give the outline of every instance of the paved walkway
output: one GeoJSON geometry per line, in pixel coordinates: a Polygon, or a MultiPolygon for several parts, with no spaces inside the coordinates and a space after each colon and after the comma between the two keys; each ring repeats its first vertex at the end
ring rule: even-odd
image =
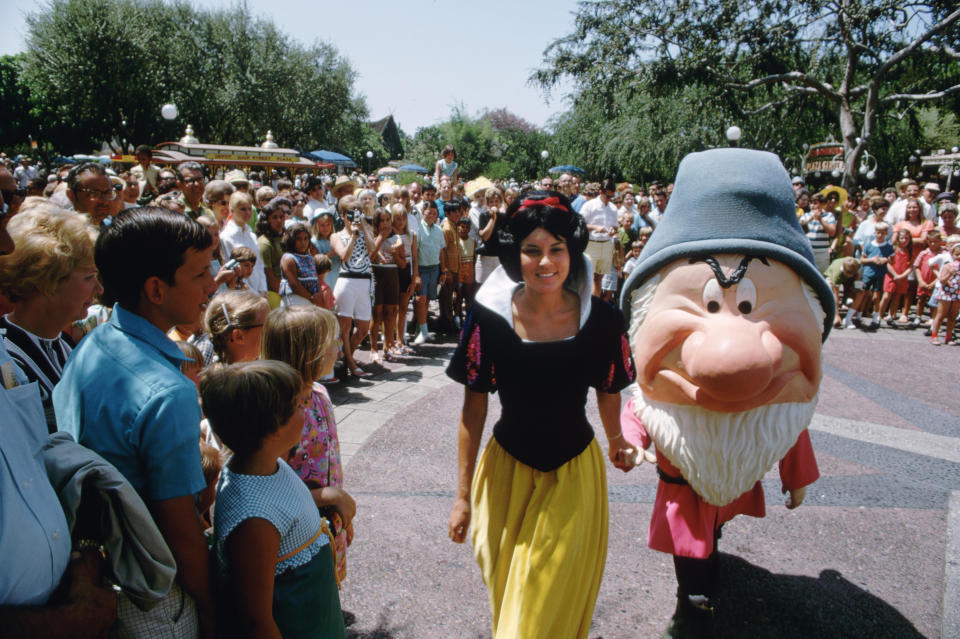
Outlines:
{"type": "MultiPolygon", "coordinates": [[[[738,518],[725,527],[722,542],[722,626],[727,637],[960,637],[960,394],[960,347],[932,347],[919,331],[883,330],[871,336],[857,331],[836,331],[826,343],[820,406],[810,430],[822,475],[798,511],[784,510],[775,471],[765,481],[769,515],[764,519],[738,518]]],[[[468,545],[453,545],[446,537],[446,522],[456,480],[456,429],[463,389],[443,375],[453,344],[426,345],[405,364],[384,364],[374,376],[331,387],[346,468],[345,485],[358,502],[357,538],[348,555],[348,577],[342,592],[343,606],[358,616],[348,636],[361,638],[489,637],[489,612],[485,591],[468,545]]],[[[608,559],[590,636],[609,639],[659,636],[673,610],[675,585],[670,557],[645,548],[646,531],[657,480],[649,465],[625,474],[608,468],[611,517],[608,559]]],[[[500,405],[492,399],[486,429],[496,420],[500,405]]],[[[593,400],[587,414],[599,425],[593,400]]]]}

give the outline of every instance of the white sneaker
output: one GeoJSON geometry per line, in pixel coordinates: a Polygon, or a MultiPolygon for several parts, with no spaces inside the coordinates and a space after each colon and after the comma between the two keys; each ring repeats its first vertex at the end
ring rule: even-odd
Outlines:
{"type": "Polygon", "coordinates": [[[425,344],[428,340],[428,336],[423,332],[417,334],[417,335],[413,341],[413,344],[417,346],[425,344]]]}

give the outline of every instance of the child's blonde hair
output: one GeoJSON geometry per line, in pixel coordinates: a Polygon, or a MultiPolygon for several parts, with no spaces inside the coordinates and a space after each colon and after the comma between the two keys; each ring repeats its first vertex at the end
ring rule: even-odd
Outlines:
{"type": "Polygon", "coordinates": [[[210,337],[214,350],[221,360],[225,360],[225,351],[232,330],[250,328],[256,321],[257,315],[269,309],[269,304],[263,297],[249,290],[232,290],[218,294],[209,303],[203,319],[203,327],[210,337]]]}
{"type": "Polygon", "coordinates": [[[338,322],[334,312],[313,305],[281,307],[272,310],[268,315],[265,323],[261,341],[261,358],[281,361],[290,365],[299,372],[305,381],[313,381],[317,378],[325,363],[324,356],[333,342],[337,339],[338,322]]]}

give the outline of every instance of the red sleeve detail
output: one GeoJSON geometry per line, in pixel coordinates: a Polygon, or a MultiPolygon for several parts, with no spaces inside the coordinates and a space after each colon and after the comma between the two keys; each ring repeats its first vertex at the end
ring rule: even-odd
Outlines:
{"type": "Polygon", "coordinates": [[[797,441],[780,462],[779,467],[782,484],[789,490],[798,489],[816,481],[820,476],[808,431],[804,430],[799,436],[797,441]]]}
{"type": "Polygon", "coordinates": [[[652,442],[640,419],[636,415],[634,411],[634,401],[632,397],[626,404],[622,410],[621,415],[621,426],[625,439],[630,443],[645,449],[649,448],[652,442]]]}

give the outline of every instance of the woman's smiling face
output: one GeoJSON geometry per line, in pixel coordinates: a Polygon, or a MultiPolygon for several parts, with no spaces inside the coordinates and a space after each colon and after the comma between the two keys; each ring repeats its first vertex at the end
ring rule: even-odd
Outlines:
{"type": "Polygon", "coordinates": [[[561,289],[570,271],[570,257],[566,242],[563,238],[559,238],[543,228],[537,228],[522,240],[520,250],[521,271],[525,284],[530,290],[543,293],[551,292],[561,289]]]}

